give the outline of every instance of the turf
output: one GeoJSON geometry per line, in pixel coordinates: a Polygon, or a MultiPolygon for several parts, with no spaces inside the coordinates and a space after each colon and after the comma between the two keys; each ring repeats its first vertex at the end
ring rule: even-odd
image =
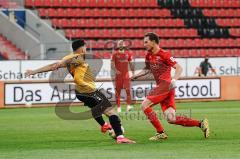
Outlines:
{"type": "MultiPolygon", "coordinates": [[[[209,119],[211,130],[211,135],[209,139],[204,139],[202,134],[199,128],[184,128],[180,126],[170,125],[163,120],[161,120],[169,136],[168,140],[161,142],[151,142],[147,139],[154,134],[154,130],[151,125],[139,110],[139,105],[135,105],[135,111],[126,115],[123,112],[121,115],[127,136],[137,141],[136,145],[118,145],[107,135],[101,135],[99,126],[92,120],[63,120],[55,115],[54,107],[42,108],[0,109],[0,159],[34,159],[53,159],[62,158],[60,159],[87,158],[122,159],[126,158],[137,159],[155,158],[158,159],[162,158],[167,159],[178,159],[182,158],[186,159],[203,158],[234,158],[239,159],[240,157],[240,103],[239,101],[231,101],[229,102],[206,102],[184,103],[178,103],[178,112],[199,119],[206,117],[209,119]]],[[[86,110],[86,108],[78,107],[73,107],[72,111],[77,112],[86,110]]]]}

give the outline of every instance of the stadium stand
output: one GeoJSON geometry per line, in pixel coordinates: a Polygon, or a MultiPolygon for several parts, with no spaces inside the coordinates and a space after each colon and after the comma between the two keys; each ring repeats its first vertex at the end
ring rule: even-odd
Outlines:
{"type": "Polygon", "coordinates": [[[3,59],[12,60],[20,60],[25,59],[27,58],[24,52],[23,52],[8,40],[3,36],[0,33],[0,53],[3,59]]]}
{"type": "MultiPolygon", "coordinates": [[[[19,60],[28,59],[28,58],[25,53],[10,41],[7,38],[0,34],[0,52],[1,60],[19,60]]],[[[16,9],[20,7],[18,4],[19,3],[9,1],[7,0],[3,0],[1,1],[0,2],[0,9],[5,8],[12,8],[16,9]]]]}
{"type": "Polygon", "coordinates": [[[92,50],[102,58],[109,58],[110,56],[106,49],[106,41],[120,39],[131,39],[132,41],[130,48],[134,53],[136,57],[144,57],[144,50],[142,40],[144,33],[151,31],[158,33],[161,39],[160,43],[163,48],[171,51],[175,57],[204,57],[205,55],[212,56],[239,56],[240,44],[240,1],[230,0],[166,0],[105,0],[101,1],[97,0],[25,0],[25,7],[32,9],[37,9],[40,17],[44,19],[51,19],[53,28],[65,30],[65,35],[69,40],[73,40],[77,38],[84,38],[91,43],[92,50]]]}

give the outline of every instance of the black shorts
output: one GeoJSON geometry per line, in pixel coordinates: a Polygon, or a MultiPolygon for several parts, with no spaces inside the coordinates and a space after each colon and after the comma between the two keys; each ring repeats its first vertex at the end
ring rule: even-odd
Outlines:
{"type": "Polygon", "coordinates": [[[76,95],[77,99],[83,102],[85,106],[88,106],[89,108],[93,108],[97,106],[100,107],[111,107],[112,105],[108,99],[107,99],[105,95],[98,90],[94,91],[96,92],[88,93],[80,93],[76,91],[76,95]]]}

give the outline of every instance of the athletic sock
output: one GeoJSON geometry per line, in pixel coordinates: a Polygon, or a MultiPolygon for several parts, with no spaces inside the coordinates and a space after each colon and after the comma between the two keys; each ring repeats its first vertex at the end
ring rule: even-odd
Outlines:
{"type": "Polygon", "coordinates": [[[160,122],[157,117],[157,115],[151,107],[149,107],[145,109],[144,112],[145,114],[148,118],[159,134],[160,133],[164,132],[164,130],[160,122]]]}
{"type": "Polygon", "coordinates": [[[175,123],[172,124],[181,125],[187,127],[195,127],[193,126],[199,127],[199,125],[201,125],[200,121],[193,119],[182,116],[176,116],[176,120],[175,123]]]}
{"type": "Polygon", "coordinates": [[[120,96],[116,94],[115,99],[116,97],[116,101],[117,107],[120,107],[120,96]]]}
{"type": "Polygon", "coordinates": [[[131,105],[131,97],[130,90],[126,90],[127,97],[126,102],[128,105],[131,105]]]}
{"type": "Polygon", "coordinates": [[[110,123],[116,135],[116,137],[120,135],[124,135],[123,134],[121,127],[121,123],[120,118],[116,115],[111,115],[109,118],[110,123]]]}
{"type": "Polygon", "coordinates": [[[102,126],[106,123],[105,122],[102,116],[94,118],[98,123],[101,127],[102,126]]]}

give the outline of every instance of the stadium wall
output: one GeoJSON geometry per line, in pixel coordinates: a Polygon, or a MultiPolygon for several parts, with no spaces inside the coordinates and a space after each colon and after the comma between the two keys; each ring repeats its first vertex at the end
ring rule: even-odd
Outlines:
{"type": "MultiPolygon", "coordinates": [[[[80,105],[79,101],[76,98],[74,92],[74,85],[72,80],[68,80],[63,83],[63,82],[36,81],[21,81],[1,82],[0,85],[1,98],[0,102],[1,102],[0,108],[27,107],[40,107],[45,106],[68,105],[80,105]]],[[[227,77],[223,76],[222,77],[202,78],[183,78],[177,81],[176,96],[177,101],[209,101],[236,100],[240,100],[240,77],[235,76],[231,76],[227,77]]],[[[155,84],[153,80],[142,80],[132,82],[132,98],[137,102],[142,100],[155,84]]],[[[107,80],[101,80],[96,82],[97,87],[99,87],[104,93],[110,101],[115,101],[113,81],[107,80]]],[[[125,93],[122,94],[122,99],[125,99],[125,93]]]]}
{"type": "Polygon", "coordinates": [[[240,100],[240,77],[222,77],[221,80],[221,90],[222,88],[221,95],[222,96],[221,99],[224,100],[240,100]]]}
{"type": "MultiPolygon", "coordinates": [[[[56,79],[72,79],[68,73],[65,78],[64,70],[53,73],[42,73],[34,76],[30,78],[25,78],[24,73],[31,65],[31,69],[35,69],[42,66],[55,62],[57,60],[35,60],[19,61],[0,61],[0,81],[27,80],[48,80],[50,77],[56,79]]],[[[211,63],[216,70],[218,76],[240,76],[240,57],[228,57],[222,58],[210,58],[211,63]]],[[[110,63],[110,59],[86,59],[92,69],[96,78],[99,79],[107,79],[107,78],[111,79],[114,75],[111,70],[110,63]]],[[[198,77],[197,69],[199,65],[203,58],[177,58],[178,63],[183,67],[182,77],[198,77]]],[[[145,64],[143,58],[139,58],[134,60],[136,70],[143,69],[145,64]]],[[[174,72],[174,68],[173,70],[172,74],[174,72]]],[[[211,74],[208,76],[212,76],[211,74]]]]}

